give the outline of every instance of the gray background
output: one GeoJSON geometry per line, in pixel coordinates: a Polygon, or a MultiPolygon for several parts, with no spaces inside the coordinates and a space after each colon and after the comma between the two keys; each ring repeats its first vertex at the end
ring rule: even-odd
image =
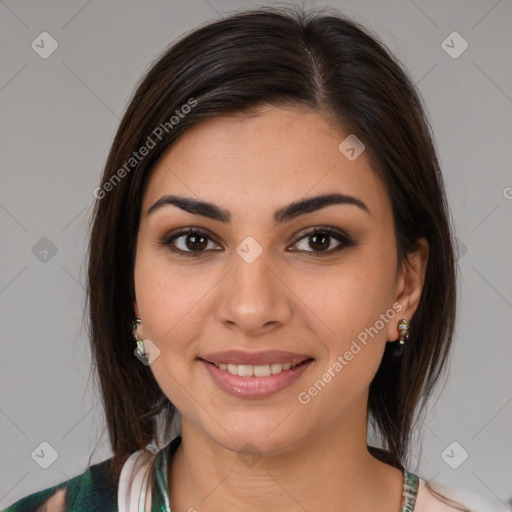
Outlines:
{"type": "MultiPolygon", "coordinates": [[[[83,324],[86,240],[93,195],[121,116],[138,78],[162,49],[185,32],[202,23],[260,3],[231,0],[151,1],[0,1],[0,108],[1,187],[0,192],[1,254],[0,296],[2,356],[0,360],[0,509],[23,496],[82,473],[93,450],[92,464],[110,456],[99,397],[88,378],[90,354],[83,324]],[[44,60],[30,45],[45,30],[58,42],[58,49],[44,60]],[[46,470],[39,465],[50,462],[51,449],[42,442],[49,443],[59,456],[46,470]]],[[[465,1],[355,1],[305,2],[304,7],[329,5],[338,8],[376,33],[404,63],[425,100],[436,139],[460,247],[460,305],[454,352],[448,377],[431,401],[421,437],[414,443],[420,476],[451,485],[458,485],[512,503],[512,342],[511,222],[512,218],[512,3],[508,0],[465,1]],[[450,57],[441,43],[456,30],[470,46],[457,58],[450,57]]],[[[462,49],[461,40],[447,40],[452,52],[462,49]]]]}

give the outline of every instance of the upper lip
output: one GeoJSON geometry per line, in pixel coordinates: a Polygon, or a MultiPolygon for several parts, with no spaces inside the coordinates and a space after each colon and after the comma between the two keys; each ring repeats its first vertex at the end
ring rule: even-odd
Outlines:
{"type": "Polygon", "coordinates": [[[217,364],[224,363],[241,365],[245,364],[250,365],[259,365],[275,363],[299,363],[312,358],[308,355],[284,351],[275,351],[275,350],[255,352],[249,352],[237,350],[229,350],[220,352],[212,353],[205,355],[199,358],[206,361],[217,364]]]}

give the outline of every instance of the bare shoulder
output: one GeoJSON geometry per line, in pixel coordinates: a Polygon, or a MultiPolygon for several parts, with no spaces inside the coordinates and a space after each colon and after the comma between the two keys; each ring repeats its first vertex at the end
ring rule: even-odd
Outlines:
{"type": "Polygon", "coordinates": [[[458,487],[444,485],[437,482],[429,482],[430,490],[424,478],[420,478],[414,512],[453,512],[457,511],[482,512],[510,512],[509,508],[496,498],[491,498],[470,490],[458,487]]]}

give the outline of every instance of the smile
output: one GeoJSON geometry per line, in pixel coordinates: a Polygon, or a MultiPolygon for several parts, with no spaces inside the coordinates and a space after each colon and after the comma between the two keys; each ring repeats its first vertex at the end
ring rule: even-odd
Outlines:
{"type": "Polygon", "coordinates": [[[222,363],[212,363],[218,368],[231,374],[246,377],[265,377],[271,375],[275,375],[293,368],[300,363],[274,363],[258,365],[251,365],[241,364],[241,365],[222,363]]]}
{"type": "Polygon", "coordinates": [[[219,389],[228,394],[239,398],[254,399],[266,398],[285,390],[294,384],[314,361],[313,357],[293,362],[268,363],[263,365],[261,361],[254,365],[248,364],[222,363],[203,360],[199,360],[209,376],[219,389]]]}

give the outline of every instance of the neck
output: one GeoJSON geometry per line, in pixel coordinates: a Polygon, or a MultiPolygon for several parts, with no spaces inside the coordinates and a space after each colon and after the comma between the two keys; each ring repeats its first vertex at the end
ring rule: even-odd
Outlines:
{"type": "Polygon", "coordinates": [[[275,455],[256,454],[250,455],[241,455],[224,447],[182,417],[182,441],[171,462],[169,469],[169,491],[172,510],[202,511],[253,510],[301,512],[315,510],[339,512],[346,511],[356,512],[366,510],[397,512],[400,508],[403,479],[402,473],[397,469],[380,462],[368,453],[366,437],[366,412],[363,416],[354,414],[342,429],[338,426],[315,434],[301,444],[289,448],[286,452],[275,455]],[[358,415],[364,420],[363,428],[353,424],[358,415]]]}

